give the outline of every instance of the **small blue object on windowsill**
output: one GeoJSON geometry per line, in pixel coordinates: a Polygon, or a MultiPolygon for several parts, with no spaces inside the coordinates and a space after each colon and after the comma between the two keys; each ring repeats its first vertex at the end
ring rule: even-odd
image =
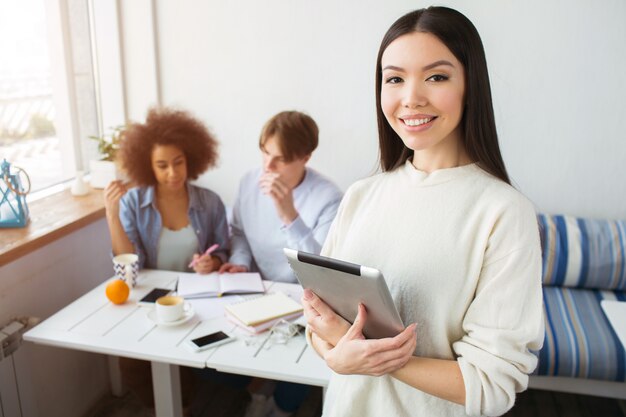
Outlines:
{"type": "Polygon", "coordinates": [[[28,223],[29,217],[29,213],[26,200],[26,196],[30,190],[31,186],[30,180],[26,172],[20,168],[14,167],[14,173],[11,173],[11,165],[5,158],[0,165],[0,228],[8,228],[25,227],[28,223]],[[26,180],[28,184],[25,189],[22,178],[26,180]]]}

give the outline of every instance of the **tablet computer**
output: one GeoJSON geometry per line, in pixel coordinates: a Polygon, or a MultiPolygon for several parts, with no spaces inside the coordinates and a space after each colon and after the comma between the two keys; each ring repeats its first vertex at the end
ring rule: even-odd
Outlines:
{"type": "Polygon", "coordinates": [[[284,252],[292,269],[301,285],[305,288],[310,289],[329,305],[334,311],[351,323],[355,320],[358,310],[358,304],[363,303],[367,309],[367,320],[362,333],[368,338],[375,339],[395,336],[404,330],[404,326],[390,294],[382,273],[376,269],[318,255],[285,248],[284,252]]]}

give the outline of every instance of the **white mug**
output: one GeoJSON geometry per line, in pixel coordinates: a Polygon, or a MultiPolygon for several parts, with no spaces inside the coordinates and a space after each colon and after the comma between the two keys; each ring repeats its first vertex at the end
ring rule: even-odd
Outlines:
{"type": "Polygon", "coordinates": [[[126,254],[121,254],[114,257],[113,260],[115,276],[120,279],[124,280],[131,288],[135,286],[138,273],[138,262],[139,258],[138,255],[131,253],[126,254]]]}
{"type": "Polygon", "coordinates": [[[158,298],[155,303],[156,315],[158,321],[163,322],[171,322],[176,321],[184,317],[185,313],[189,310],[190,304],[185,302],[184,297],[169,295],[158,298]]]}

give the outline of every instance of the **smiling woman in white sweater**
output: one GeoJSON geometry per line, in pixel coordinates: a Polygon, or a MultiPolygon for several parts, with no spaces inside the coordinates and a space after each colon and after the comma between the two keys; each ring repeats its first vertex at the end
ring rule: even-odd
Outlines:
{"type": "Polygon", "coordinates": [[[513,406],[516,394],[527,388],[528,375],[536,367],[536,358],[531,351],[541,348],[543,337],[540,243],[535,212],[529,201],[511,186],[498,146],[486,62],[480,37],[471,22],[459,12],[443,7],[432,7],[407,14],[394,23],[385,36],[378,55],[376,88],[382,174],[355,183],[346,193],[321,254],[377,268],[383,272],[399,312],[407,328],[393,339],[365,340],[361,331],[368,314],[362,305],[357,318],[351,326],[308,289],[303,297],[310,343],[334,371],[324,408],[324,416],[432,416],[501,415],[513,406]]]}

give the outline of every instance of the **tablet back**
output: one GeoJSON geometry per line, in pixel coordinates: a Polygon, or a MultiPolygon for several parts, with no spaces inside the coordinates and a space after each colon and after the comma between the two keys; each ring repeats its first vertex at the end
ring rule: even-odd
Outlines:
{"type": "Polygon", "coordinates": [[[329,305],[336,312],[345,319],[352,323],[357,316],[359,302],[363,303],[367,310],[367,319],[363,332],[367,338],[376,338],[393,337],[403,330],[404,326],[394,304],[383,276],[378,270],[339,260],[290,249],[283,250],[298,280],[303,287],[310,289],[329,305]]]}

